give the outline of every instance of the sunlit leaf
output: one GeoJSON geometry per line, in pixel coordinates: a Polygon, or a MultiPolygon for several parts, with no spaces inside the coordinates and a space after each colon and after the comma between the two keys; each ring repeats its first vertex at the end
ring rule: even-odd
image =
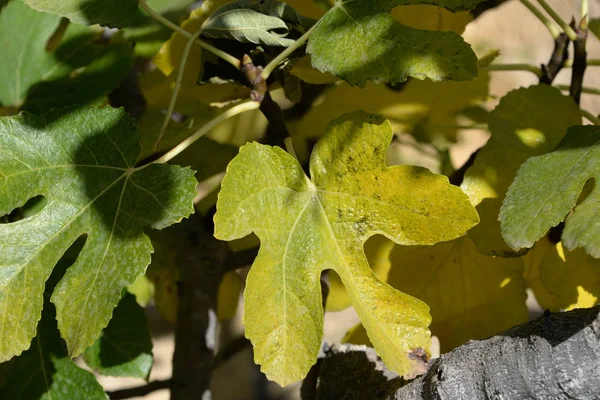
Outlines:
{"type": "Polygon", "coordinates": [[[569,130],[557,149],[547,154],[531,158],[522,165],[507,193],[500,211],[500,219],[503,239],[515,250],[525,247],[529,248],[552,227],[564,220],[566,215],[574,208],[573,214],[567,217],[562,239],[564,245],[569,251],[582,246],[593,258],[600,258],[600,184],[600,126],[573,126],[569,130]],[[582,203],[575,206],[587,180],[594,180],[596,184],[593,190],[582,203]]]}
{"type": "Polygon", "coordinates": [[[572,98],[561,94],[559,90],[545,85],[538,85],[516,90],[503,97],[499,104],[491,113],[489,119],[489,128],[492,135],[485,147],[478,154],[474,164],[467,172],[461,187],[470,197],[472,202],[477,208],[481,218],[481,224],[471,230],[469,234],[481,252],[490,255],[514,255],[514,250],[509,247],[501,237],[498,216],[503,199],[519,168],[528,158],[549,152],[558,144],[570,126],[581,123],[580,111],[572,98]]]}
{"type": "Polygon", "coordinates": [[[403,375],[412,376],[423,366],[409,355],[413,349],[429,347],[429,317],[427,307],[419,301],[393,289],[378,279],[370,268],[363,251],[363,244],[373,234],[382,233],[399,243],[407,245],[431,244],[455,238],[477,223],[478,218],[462,192],[449,184],[445,177],[435,175],[423,168],[404,166],[386,167],[384,161],[386,151],[392,137],[391,125],[381,117],[358,112],[347,115],[332,123],[327,135],[315,146],[310,163],[311,178],[306,177],[298,162],[280,148],[251,143],[241,148],[240,153],[229,165],[219,196],[215,218],[215,236],[226,241],[243,237],[254,231],[261,241],[261,249],[249,273],[245,295],[245,317],[246,335],[255,345],[255,359],[269,378],[283,385],[303,378],[318,355],[323,329],[320,278],[321,270],[332,269],[341,277],[377,351],[388,367],[403,375]]]}
{"type": "Polygon", "coordinates": [[[126,294],[115,308],[111,319],[107,327],[103,329],[99,337],[93,345],[85,350],[83,357],[87,365],[102,375],[135,377],[143,379],[147,379],[153,363],[152,344],[147,320],[143,309],[138,305],[134,295],[126,294]]]}
{"type": "MultiPolygon", "coordinates": [[[[470,47],[455,32],[436,32],[416,29],[397,22],[389,12],[394,6],[413,3],[434,3],[416,0],[408,2],[393,0],[382,2],[375,2],[367,0],[354,0],[350,1],[338,1],[321,20],[313,32],[306,51],[312,56],[313,67],[325,72],[329,72],[354,85],[364,87],[369,80],[393,83],[404,82],[409,76],[421,79],[428,78],[435,81],[454,80],[467,80],[475,78],[477,74],[477,59],[470,47]],[[344,57],[337,56],[344,53],[344,57]]],[[[479,1],[435,2],[454,11],[475,6],[479,1]]]]}
{"type": "Polygon", "coordinates": [[[472,339],[486,338],[520,323],[527,321],[528,315],[526,304],[526,285],[523,275],[524,268],[523,261],[518,258],[506,258],[485,256],[478,252],[470,238],[465,237],[452,241],[431,246],[395,246],[391,254],[392,267],[389,274],[388,283],[394,287],[423,301],[430,307],[432,319],[430,329],[440,340],[442,353],[448,351],[472,339]]]}
{"type": "MultiPolygon", "coordinates": [[[[380,235],[376,235],[368,239],[364,246],[365,255],[375,275],[383,282],[387,282],[389,270],[391,269],[390,255],[395,243],[380,235]]],[[[339,276],[334,271],[329,271],[329,290],[326,303],[326,311],[340,311],[352,305],[351,300],[346,289],[339,276]]]]}
{"type": "Polygon", "coordinates": [[[4,361],[28,348],[40,317],[44,285],[55,265],[67,248],[80,236],[87,235],[87,241],[76,262],[70,267],[53,292],[51,300],[56,305],[58,326],[72,356],[76,356],[95,341],[100,332],[109,322],[113,309],[121,297],[121,290],[142,274],[149,263],[152,246],[143,231],[144,226],[161,229],[177,222],[192,212],[196,181],[191,170],[169,165],[150,165],[140,168],[133,168],[139,152],[138,137],[134,122],[121,110],[110,109],[68,108],[51,112],[38,117],[28,114],[0,119],[0,215],[4,215],[39,194],[48,200],[45,208],[31,217],[14,223],[0,224],[0,272],[0,314],[4,322],[0,331],[0,360],[4,361]]]}
{"type": "Polygon", "coordinates": [[[57,328],[55,307],[49,300],[56,284],[63,275],[65,271],[75,260],[85,240],[79,240],[70,247],[58,263],[51,276],[46,283],[42,316],[36,330],[37,334],[28,350],[4,363],[0,364],[0,399],[24,399],[28,400],[47,399],[76,399],[107,400],[108,397],[92,373],[78,367],[69,356],[64,342],[57,328]]]}
{"type": "Polygon", "coordinates": [[[571,252],[564,250],[562,243],[559,243],[541,259],[540,270],[541,282],[549,293],[558,298],[556,309],[570,310],[576,308],[584,308],[591,307],[597,304],[600,297],[600,260],[592,258],[581,249],[577,249],[571,252]]]}
{"type": "Polygon", "coordinates": [[[425,128],[419,135],[420,140],[432,141],[437,138],[442,137],[452,142],[456,139],[457,127],[457,117],[466,107],[481,104],[488,96],[489,75],[482,73],[475,80],[466,82],[449,82],[437,83],[430,81],[410,80],[399,92],[382,85],[368,84],[366,90],[341,83],[330,89],[318,100],[297,125],[295,135],[314,138],[322,136],[329,122],[345,113],[360,110],[381,114],[392,122],[395,132],[405,132],[418,134],[418,127],[425,128]]]}

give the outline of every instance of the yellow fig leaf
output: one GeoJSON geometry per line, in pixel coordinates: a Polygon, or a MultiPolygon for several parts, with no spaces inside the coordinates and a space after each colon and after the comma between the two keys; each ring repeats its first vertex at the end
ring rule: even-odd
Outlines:
{"type": "Polygon", "coordinates": [[[500,207],[507,191],[519,168],[528,158],[547,153],[556,147],[570,126],[582,123],[579,109],[571,97],[562,94],[558,89],[545,85],[538,85],[516,90],[503,97],[499,104],[490,114],[488,124],[492,135],[485,147],[478,154],[474,164],[467,172],[461,187],[470,197],[472,204],[476,206],[482,223],[469,232],[479,251],[487,255],[515,256],[515,252],[505,243],[501,236],[498,218],[500,207]]]}
{"type": "Polygon", "coordinates": [[[537,301],[543,309],[548,309],[554,312],[561,310],[561,303],[559,298],[555,295],[549,292],[542,282],[540,275],[540,266],[545,255],[552,251],[556,251],[555,246],[547,237],[543,237],[522,258],[525,264],[525,268],[524,277],[529,287],[533,292],[537,301]]]}
{"type": "Polygon", "coordinates": [[[243,286],[242,278],[234,271],[228,271],[224,276],[219,286],[217,304],[217,315],[220,320],[227,320],[233,318],[237,310],[237,306],[243,286]]]}
{"type": "MultiPolygon", "coordinates": [[[[380,235],[376,235],[368,239],[364,246],[364,251],[367,259],[374,273],[382,282],[386,282],[391,265],[390,258],[390,253],[395,243],[380,235]]],[[[326,311],[340,311],[351,306],[351,300],[339,276],[334,272],[330,270],[329,281],[329,290],[326,302],[326,311]]]]}
{"type": "Polygon", "coordinates": [[[475,80],[460,82],[453,81],[438,83],[427,80],[422,81],[414,79],[407,82],[400,92],[395,91],[384,85],[370,83],[363,89],[340,82],[325,93],[297,125],[295,135],[299,137],[316,138],[322,136],[329,122],[343,114],[358,110],[381,114],[392,122],[395,132],[412,132],[418,126],[425,126],[427,138],[418,138],[424,140],[430,140],[442,136],[453,142],[456,138],[457,115],[464,109],[470,106],[481,104],[488,98],[489,75],[482,71],[475,80]]]}
{"type": "Polygon", "coordinates": [[[268,378],[284,385],[304,378],[317,359],[323,332],[323,313],[320,283],[321,271],[331,268],[340,276],[376,350],[388,367],[402,375],[412,376],[421,365],[410,353],[417,348],[428,349],[430,338],[427,328],[430,318],[425,304],[390,287],[375,276],[365,257],[363,245],[371,235],[383,234],[397,243],[406,245],[431,244],[456,238],[478,222],[477,214],[459,188],[450,185],[446,177],[436,175],[423,168],[406,166],[385,167],[385,155],[392,138],[392,125],[380,116],[358,112],[346,115],[332,123],[325,137],[318,142],[311,156],[310,178],[306,176],[298,161],[280,148],[253,143],[243,146],[238,156],[229,164],[219,195],[215,220],[215,237],[224,240],[233,240],[254,232],[261,241],[260,251],[248,275],[245,293],[245,333],[254,345],[255,361],[268,378]]]}
{"type": "Polygon", "coordinates": [[[420,299],[430,307],[432,319],[431,332],[440,339],[441,349],[445,352],[461,345],[471,339],[481,339],[528,320],[528,311],[525,303],[526,297],[526,283],[523,277],[524,265],[520,258],[506,258],[485,256],[478,252],[470,238],[466,236],[455,240],[430,246],[395,246],[391,254],[392,267],[389,274],[388,283],[397,289],[420,299]]]}
{"type": "Polygon", "coordinates": [[[363,325],[359,323],[348,330],[344,337],[342,338],[341,343],[349,343],[359,345],[365,345],[371,347],[372,345],[369,339],[365,329],[363,325]]]}
{"type": "Polygon", "coordinates": [[[590,257],[582,248],[578,248],[573,251],[567,251],[563,248],[562,243],[558,243],[543,257],[539,268],[541,281],[548,292],[558,298],[558,309],[567,310],[578,308],[588,308],[597,304],[600,297],[600,260],[590,257]]]}

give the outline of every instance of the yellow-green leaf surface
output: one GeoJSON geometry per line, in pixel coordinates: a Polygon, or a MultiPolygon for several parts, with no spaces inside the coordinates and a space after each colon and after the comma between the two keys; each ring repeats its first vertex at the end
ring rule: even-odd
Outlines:
{"type": "Polygon", "coordinates": [[[196,182],[191,170],[169,165],[151,165],[141,168],[133,168],[139,152],[138,137],[134,121],[122,110],[110,109],[68,108],[51,112],[38,117],[28,114],[0,119],[0,216],[9,213],[33,197],[42,196],[47,200],[46,206],[36,214],[20,221],[0,225],[0,361],[4,361],[28,348],[41,314],[44,285],[56,263],[71,244],[79,237],[87,235],[86,243],[77,260],[67,271],[54,290],[51,299],[56,307],[58,326],[71,356],[76,356],[94,342],[100,332],[109,322],[113,309],[121,297],[122,288],[129,285],[144,272],[150,261],[152,246],[143,231],[144,226],[161,229],[177,222],[192,213],[196,182]]]}
{"type": "MultiPolygon", "coordinates": [[[[390,257],[390,253],[394,246],[394,242],[380,235],[376,235],[368,239],[364,246],[364,251],[367,259],[374,273],[382,282],[386,282],[388,278],[388,274],[391,267],[390,257]]],[[[351,300],[345,287],[339,276],[334,272],[330,270],[329,279],[329,290],[326,301],[326,311],[340,311],[352,305],[351,300]]]]}
{"type": "Polygon", "coordinates": [[[582,123],[579,110],[571,97],[561,94],[559,90],[544,84],[516,90],[503,97],[499,104],[489,115],[489,128],[492,135],[485,147],[478,154],[474,164],[467,172],[461,187],[469,196],[472,203],[476,206],[481,218],[481,224],[471,230],[469,234],[481,252],[490,255],[514,255],[515,251],[505,243],[501,236],[498,216],[503,199],[519,168],[528,158],[549,152],[556,147],[570,126],[582,123]]]}
{"type": "Polygon", "coordinates": [[[215,237],[224,240],[232,240],[254,233],[261,239],[261,248],[248,276],[245,294],[245,317],[246,335],[254,344],[256,361],[269,378],[283,385],[302,379],[317,359],[323,331],[323,315],[320,282],[321,271],[331,268],[340,276],[361,319],[378,353],[390,368],[403,375],[412,376],[418,363],[408,355],[415,348],[429,349],[428,325],[430,321],[427,306],[418,300],[395,290],[377,278],[368,264],[363,249],[364,242],[375,234],[382,234],[398,243],[406,245],[431,244],[456,238],[478,222],[478,218],[465,195],[456,187],[450,185],[446,177],[436,175],[423,168],[404,166],[386,167],[384,160],[392,135],[391,124],[379,116],[358,112],[346,115],[332,123],[325,137],[317,143],[311,157],[309,180],[297,161],[282,149],[253,143],[244,146],[228,167],[219,196],[215,218],[215,237]]]}
{"type": "Polygon", "coordinates": [[[555,303],[556,309],[569,310],[577,308],[587,308],[596,305],[600,296],[600,260],[591,257],[585,253],[583,249],[576,249],[570,252],[564,250],[562,243],[557,243],[542,259],[540,265],[540,273],[541,281],[547,291],[559,300],[555,303]]]}
{"type": "Polygon", "coordinates": [[[415,0],[408,2],[396,0],[377,1],[363,0],[338,1],[319,22],[312,34],[306,51],[312,56],[313,66],[323,72],[329,72],[353,85],[364,87],[367,81],[395,83],[405,81],[409,76],[421,79],[428,78],[435,81],[454,80],[468,80],[477,77],[477,59],[470,47],[460,36],[452,32],[438,32],[416,29],[398,22],[393,17],[390,12],[395,6],[413,3],[433,3],[454,11],[464,10],[475,6],[479,1],[432,2],[415,0]]]}
{"type": "Polygon", "coordinates": [[[430,307],[432,319],[431,332],[439,338],[442,351],[446,352],[472,339],[480,339],[488,337],[517,324],[527,321],[528,315],[526,304],[526,283],[523,277],[524,265],[520,258],[506,258],[485,256],[478,252],[470,238],[466,236],[450,242],[440,243],[433,246],[397,246],[392,250],[391,257],[392,267],[389,273],[388,283],[397,289],[420,299],[430,307]]]}
{"type": "Polygon", "coordinates": [[[529,248],[552,227],[558,225],[572,209],[573,213],[567,217],[561,239],[566,248],[570,250],[582,246],[593,258],[600,258],[600,185],[600,126],[572,126],[560,144],[553,152],[528,159],[519,170],[515,179],[508,191],[500,212],[500,219],[503,237],[511,247],[517,250],[523,247],[529,248]],[[597,184],[580,204],[576,205],[588,180],[597,184]]]}
{"type": "Polygon", "coordinates": [[[361,110],[380,114],[389,119],[397,132],[413,132],[418,127],[425,127],[425,133],[418,139],[430,141],[441,136],[453,142],[456,138],[457,117],[464,108],[482,103],[488,96],[489,75],[482,72],[475,80],[464,82],[449,82],[437,83],[430,81],[411,80],[398,92],[385,86],[369,83],[365,89],[354,87],[342,82],[328,90],[309,111],[297,125],[295,134],[302,137],[321,137],[330,121],[345,113],[361,110]]]}

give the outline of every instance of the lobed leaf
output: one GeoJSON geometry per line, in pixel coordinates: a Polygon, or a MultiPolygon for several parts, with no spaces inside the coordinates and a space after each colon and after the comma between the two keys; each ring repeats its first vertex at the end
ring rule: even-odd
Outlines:
{"type": "Polygon", "coordinates": [[[567,217],[562,237],[562,241],[567,249],[572,250],[582,246],[593,258],[600,258],[600,187],[597,183],[600,182],[600,126],[572,126],[556,150],[544,155],[530,158],[520,168],[506,195],[499,216],[503,237],[510,246],[516,250],[524,247],[529,248],[552,227],[563,221],[569,212],[574,208],[573,214],[567,217]],[[593,190],[582,203],[575,206],[587,181],[595,179],[596,184],[593,190]]]}
{"type": "Polygon", "coordinates": [[[400,244],[433,244],[460,236],[478,222],[477,215],[461,191],[448,183],[447,178],[435,175],[423,168],[403,166],[385,167],[384,157],[392,137],[391,125],[381,117],[357,112],[342,117],[331,124],[327,134],[317,144],[311,156],[309,180],[295,159],[280,148],[251,143],[242,147],[239,154],[229,165],[219,195],[215,220],[215,236],[223,240],[233,240],[254,233],[261,239],[261,248],[248,276],[245,294],[245,317],[246,335],[254,344],[256,361],[269,378],[283,385],[303,378],[316,360],[320,346],[323,328],[323,313],[321,301],[320,276],[323,270],[332,269],[340,276],[373,343],[388,367],[405,376],[413,376],[424,367],[416,358],[410,356],[412,350],[429,348],[428,309],[424,303],[391,288],[374,276],[361,247],[370,236],[380,233],[400,244]]]}
{"type": "Polygon", "coordinates": [[[390,0],[384,1],[352,0],[350,1],[337,1],[333,7],[317,24],[308,44],[307,51],[312,57],[313,66],[323,72],[328,72],[339,77],[353,85],[364,87],[369,80],[394,84],[405,81],[408,77],[423,79],[428,78],[434,81],[455,80],[468,80],[477,77],[477,58],[467,43],[457,34],[450,32],[435,32],[416,29],[397,22],[390,13],[392,7],[400,5],[425,3],[443,6],[455,11],[470,8],[481,1],[406,1],[390,0]]]}
{"type": "Polygon", "coordinates": [[[109,398],[92,373],[79,367],[70,359],[64,342],[61,338],[57,328],[55,307],[49,300],[56,284],[64,274],[65,270],[74,262],[85,241],[80,239],[73,244],[57,264],[46,284],[44,292],[44,304],[42,318],[36,329],[36,337],[28,350],[4,363],[0,364],[0,399],[78,399],[105,400],[109,398]]]}
{"type": "Polygon", "coordinates": [[[546,85],[538,85],[516,90],[504,96],[497,107],[490,113],[488,125],[492,135],[487,143],[478,154],[473,166],[468,169],[461,187],[471,200],[472,204],[476,206],[482,222],[468,233],[480,251],[487,255],[515,256],[514,250],[505,243],[501,236],[498,216],[503,199],[519,168],[528,158],[546,153],[554,148],[560,141],[570,126],[582,123],[579,109],[571,97],[561,94],[559,90],[546,85]]]}
{"type": "Polygon", "coordinates": [[[87,241],[78,259],[56,286],[51,299],[56,306],[58,326],[72,357],[79,354],[94,341],[109,321],[114,307],[121,297],[121,289],[129,285],[143,272],[150,261],[151,243],[143,231],[145,226],[161,229],[177,222],[191,213],[196,183],[191,170],[167,165],[150,165],[140,168],[133,167],[139,152],[138,137],[134,123],[123,110],[110,109],[66,108],[38,116],[25,114],[0,119],[0,215],[4,215],[33,197],[42,196],[48,201],[46,207],[33,216],[17,222],[0,225],[0,320],[0,361],[4,361],[28,348],[40,316],[44,286],[55,264],[70,245],[79,237],[87,234],[87,241]]]}

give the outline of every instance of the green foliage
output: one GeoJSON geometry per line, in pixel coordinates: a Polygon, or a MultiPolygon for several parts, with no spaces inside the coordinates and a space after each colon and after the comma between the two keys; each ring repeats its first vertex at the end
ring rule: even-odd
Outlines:
{"type": "MultiPolygon", "coordinates": [[[[310,39],[307,51],[312,57],[313,66],[324,72],[329,72],[354,85],[364,87],[369,80],[393,83],[403,82],[409,77],[423,79],[428,78],[434,81],[474,79],[477,74],[477,58],[468,45],[456,34],[449,32],[434,32],[418,30],[396,22],[390,13],[392,7],[403,4],[418,3],[430,3],[418,1],[404,2],[398,1],[375,2],[367,0],[338,1],[334,6],[318,23],[310,39]],[[344,57],[337,56],[344,53],[344,57]]],[[[479,1],[443,1],[438,4],[454,10],[468,8],[479,1]]]]}
{"type": "Polygon", "coordinates": [[[3,67],[0,73],[0,104],[39,113],[63,106],[77,103],[81,105],[94,103],[100,101],[124,79],[132,62],[132,51],[130,45],[117,39],[106,45],[94,43],[102,36],[100,30],[75,24],[67,24],[63,32],[60,22],[60,17],[35,11],[25,5],[20,1],[11,1],[0,14],[0,36],[7,39],[2,49],[3,59],[3,67]],[[22,29],[26,25],[28,32],[23,34],[22,29]]]}
{"type": "Polygon", "coordinates": [[[366,239],[381,231],[397,243],[406,245],[431,244],[459,237],[479,221],[463,192],[448,183],[446,178],[437,176],[422,168],[403,166],[385,167],[384,156],[392,136],[391,126],[383,118],[358,112],[344,116],[333,122],[312,153],[310,165],[311,178],[306,177],[297,161],[281,149],[255,144],[246,145],[230,164],[220,192],[215,219],[215,237],[225,240],[241,238],[254,231],[261,240],[261,251],[253,266],[247,281],[245,318],[246,334],[255,344],[255,358],[269,378],[283,385],[304,377],[316,359],[322,335],[322,312],[319,278],[322,269],[332,269],[341,277],[377,351],[389,367],[406,376],[412,376],[420,366],[408,353],[419,347],[427,349],[429,316],[425,304],[394,290],[377,279],[366,261],[362,246],[366,239]]]}
{"type": "Polygon", "coordinates": [[[151,246],[142,229],[145,225],[159,230],[191,214],[196,182],[192,171],[173,166],[161,165],[133,168],[139,152],[138,138],[133,121],[122,111],[111,109],[65,108],[38,117],[28,114],[5,118],[0,120],[0,214],[5,214],[36,196],[44,196],[48,202],[45,208],[35,215],[17,223],[0,225],[0,241],[4,250],[0,254],[0,268],[2,272],[0,304],[3,321],[0,337],[0,360],[6,360],[28,348],[41,313],[44,284],[56,263],[68,247],[80,236],[87,235],[86,245],[77,260],[54,290],[51,299],[57,309],[58,326],[72,356],[76,356],[92,343],[111,318],[112,311],[121,296],[121,289],[130,284],[143,272],[150,261],[151,246]]]}
{"type": "Polygon", "coordinates": [[[144,16],[139,8],[137,0],[63,0],[59,1],[37,0],[21,0],[34,9],[40,11],[58,15],[69,19],[80,24],[91,25],[97,24],[114,28],[129,26],[139,23],[144,16]]]}
{"type": "Polygon", "coordinates": [[[295,26],[303,27],[304,22],[301,16],[291,7],[276,0],[266,0],[263,4],[249,0],[239,0],[220,8],[211,15],[203,26],[203,35],[209,37],[234,39],[243,43],[251,43],[285,47],[293,44],[295,40],[287,37],[290,31],[288,24],[295,26]]]}
{"type": "MultiPolygon", "coordinates": [[[[354,306],[361,321],[343,340],[372,345],[388,367],[408,379],[427,371],[431,333],[439,337],[444,353],[469,340],[491,336],[527,319],[525,288],[530,287],[543,308],[559,310],[593,306],[600,300],[600,229],[600,128],[582,125],[582,115],[595,124],[599,120],[553,86],[541,84],[508,92],[491,112],[489,87],[491,71],[523,68],[531,72],[538,67],[496,63],[500,51],[478,47],[479,60],[461,35],[476,13],[469,12],[484,0],[206,0],[200,3],[189,0],[0,0],[0,362],[0,399],[107,399],[107,395],[91,373],[79,368],[71,359],[79,354],[96,374],[148,379],[153,362],[151,337],[143,308],[150,303],[178,329],[172,395],[189,381],[208,380],[213,368],[230,355],[229,343],[211,363],[211,331],[185,329],[234,317],[243,287],[245,334],[253,344],[255,360],[269,379],[284,385],[306,377],[322,346],[324,293],[327,312],[354,306]],[[472,128],[491,132],[488,143],[455,172],[451,152],[472,128]],[[409,164],[407,159],[443,172],[448,178],[409,164]],[[266,100],[260,105],[251,101],[251,94],[264,94],[266,100]],[[175,225],[193,212],[200,213],[186,225],[175,225]],[[245,54],[253,64],[238,67],[245,54]],[[228,245],[207,236],[211,230],[228,245]]],[[[591,19],[590,32],[600,36],[599,19],[591,19]]]]}
{"type": "Polygon", "coordinates": [[[135,296],[126,293],[114,310],[113,315],[107,327],[103,329],[96,342],[85,350],[83,357],[87,365],[102,375],[117,376],[127,376],[147,379],[152,366],[152,345],[147,322],[143,309],[137,304],[135,296]]]}
{"type": "Polygon", "coordinates": [[[563,243],[568,250],[573,250],[578,247],[583,247],[587,253],[596,258],[600,258],[600,187],[596,184],[593,191],[581,203],[575,206],[587,180],[593,179],[600,182],[600,127],[572,126],[556,150],[544,155],[530,158],[521,167],[508,191],[500,212],[500,219],[503,236],[507,243],[516,250],[525,247],[529,248],[552,227],[563,221],[565,217],[574,208],[572,215],[568,216],[562,238],[563,243]]]}
{"type": "Polygon", "coordinates": [[[557,89],[544,85],[518,89],[504,96],[498,106],[489,115],[489,126],[492,136],[485,146],[478,154],[474,164],[468,169],[461,187],[476,207],[481,218],[481,223],[469,232],[480,252],[489,255],[515,255],[514,250],[505,243],[501,236],[498,216],[505,194],[522,163],[530,157],[546,153],[554,148],[560,141],[570,126],[581,123],[581,117],[577,106],[571,98],[560,93],[557,89]]]}

